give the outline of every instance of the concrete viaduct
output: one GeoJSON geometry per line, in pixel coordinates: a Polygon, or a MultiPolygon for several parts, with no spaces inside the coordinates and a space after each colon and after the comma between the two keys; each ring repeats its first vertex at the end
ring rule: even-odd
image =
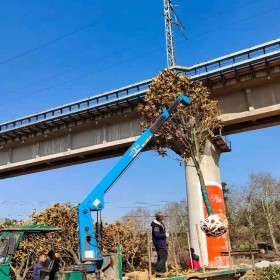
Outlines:
{"type": "MultiPolygon", "coordinates": [[[[90,161],[121,155],[141,133],[141,128],[139,124],[140,117],[137,111],[137,105],[145,95],[151,80],[146,80],[141,82],[48,110],[0,124],[0,179],[90,161]]],[[[280,120],[280,38],[257,46],[189,67],[176,66],[174,70],[188,75],[194,80],[200,81],[209,88],[212,98],[218,100],[223,112],[222,119],[224,126],[222,133],[224,135],[278,124],[280,120]]],[[[217,135],[215,142],[223,150],[228,150],[221,136],[217,135]]]]}

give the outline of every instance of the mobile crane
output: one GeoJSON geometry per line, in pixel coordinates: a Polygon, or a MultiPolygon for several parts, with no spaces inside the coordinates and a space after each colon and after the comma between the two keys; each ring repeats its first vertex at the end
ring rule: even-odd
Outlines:
{"type": "Polygon", "coordinates": [[[189,98],[182,94],[181,94],[170,107],[169,109],[163,108],[162,113],[149,129],[145,129],[141,136],[136,140],[117,163],[109,172],[86,197],[78,206],[79,243],[81,263],[86,263],[87,272],[93,272],[100,269],[102,265],[103,258],[98,249],[98,236],[100,216],[100,212],[104,207],[104,196],[116,181],[137,157],[162,125],[171,115],[180,103],[186,106],[190,104],[189,98]],[[91,212],[96,212],[97,222],[96,233],[92,222],[91,212]]]}
{"type": "MultiPolygon", "coordinates": [[[[81,265],[76,266],[77,270],[80,268],[88,273],[95,272],[96,274],[96,279],[99,279],[98,272],[101,268],[103,263],[103,256],[99,253],[98,242],[100,225],[99,221],[101,221],[101,210],[104,209],[104,196],[116,181],[125,171],[149,142],[156,132],[171,115],[178,106],[181,103],[186,106],[190,104],[189,98],[181,93],[169,109],[163,108],[162,113],[149,129],[145,129],[141,136],[136,140],[117,163],[109,172],[86,197],[77,207],[78,215],[78,219],[79,245],[81,265]],[[91,216],[92,212],[96,212],[97,216],[96,231],[95,231],[91,216]]],[[[24,234],[49,232],[58,230],[60,229],[42,225],[37,226],[31,226],[8,228],[2,230],[2,234],[0,237],[0,280],[11,279],[9,268],[10,262],[22,239],[24,234]]]]}

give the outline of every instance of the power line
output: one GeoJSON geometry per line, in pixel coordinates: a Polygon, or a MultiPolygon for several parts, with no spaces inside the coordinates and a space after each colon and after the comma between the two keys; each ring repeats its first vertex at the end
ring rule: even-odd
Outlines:
{"type": "MultiPolygon", "coordinates": [[[[14,93],[19,91],[23,89],[29,88],[35,85],[37,85],[53,79],[64,75],[68,73],[72,72],[78,69],[85,68],[83,67],[89,66],[94,63],[104,60],[113,56],[115,56],[122,53],[144,44],[145,42],[146,44],[147,40],[144,40],[133,45],[114,52],[100,58],[94,60],[88,63],[73,67],[65,71],[50,76],[41,80],[22,86],[18,89],[3,93],[4,94],[0,94],[0,96],[2,96],[14,93]]],[[[158,38],[160,36],[155,36],[155,34],[153,34],[150,36],[150,40],[154,40],[158,38]]]]}
{"type": "MultiPolygon", "coordinates": [[[[48,206],[52,206],[56,204],[71,204],[75,205],[81,203],[77,201],[59,201],[61,202],[55,201],[42,201],[34,202],[34,199],[31,203],[31,201],[17,201],[11,200],[13,201],[0,201],[0,204],[9,203],[13,206],[13,205],[17,204],[22,205],[22,203],[30,204],[31,205],[35,206],[41,204],[47,204],[48,206]]],[[[172,204],[179,203],[186,203],[186,201],[185,199],[182,199],[178,200],[162,200],[157,202],[167,204],[174,203],[172,204]]],[[[137,204],[135,205],[142,204],[153,204],[154,202],[155,201],[148,202],[136,201],[132,201],[134,202],[130,202],[130,204],[137,204]]],[[[105,201],[106,204],[118,203],[118,201],[114,202],[114,201],[105,201]]],[[[126,206],[128,206],[127,204],[126,206]]]]}
{"type": "MultiPolygon", "coordinates": [[[[16,72],[14,73],[19,73],[33,68],[46,62],[52,61],[57,58],[62,56],[57,56],[55,58],[51,60],[47,59],[42,62],[32,66],[16,72]]],[[[245,6],[251,5],[257,2],[264,1],[262,0],[258,0],[242,5],[241,5],[235,8],[230,10],[230,11],[237,10],[244,7],[245,6]]],[[[219,15],[225,14],[225,12],[222,12],[215,15],[202,19],[203,20],[205,20],[213,18],[218,16],[219,15]]],[[[8,75],[2,78],[2,79],[5,78],[12,76],[14,74],[10,74],[8,75]]],[[[77,51],[81,51],[79,50],[73,50],[68,53],[68,54],[77,51]]],[[[56,77],[56,75],[54,75],[50,77],[50,79],[54,77],[56,77]]],[[[66,71],[61,74],[58,75],[61,75],[68,72],[68,71],[66,71]]],[[[44,81],[46,80],[41,80],[43,81],[39,81],[38,84],[44,81]]],[[[70,70],[69,72],[74,70],[77,68],[73,68],[73,70],[70,70]]],[[[122,51],[124,51],[130,48],[127,48],[122,51]]],[[[10,92],[7,93],[13,93],[14,91],[10,92]]],[[[147,42],[145,41],[140,44],[147,42]]],[[[107,55],[105,58],[108,57],[107,55]]],[[[30,85],[26,86],[29,87],[29,86],[30,85]]],[[[152,37],[155,38],[157,37],[152,37]]],[[[36,84],[38,83],[33,83],[36,84]]],[[[133,45],[132,47],[134,47],[133,45]]],[[[86,49],[88,49],[87,47],[86,49]]],[[[63,56],[65,55],[61,55],[63,56]]],[[[31,85],[33,85],[32,83],[31,85]]],[[[25,86],[24,88],[26,88],[25,86]]]]}
{"type": "MultiPolygon", "coordinates": [[[[7,75],[3,77],[0,77],[0,81],[1,80],[11,77],[15,74],[21,73],[25,71],[29,70],[38,66],[46,63],[52,61],[56,60],[58,58],[63,57],[72,53],[79,52],[89,49],[91,48],[89,47],[86,48],[81,50],[82,49],[76,49],[66,53],[64,51],[63,55],[59,55],[54,57],[51,59],[47,59],[35,64],[35,65],[30,66],[15,72],[7,75]]],[[[238,6],[229,10],[224,11],[202,19],[199,20],[202,21],[206,21],[206,20],[214,18],[221,15],[225,14],[230,11],[230,12],[235,11],[250,5],[251,5],[264,0],[257,0],[255,1],[241,5],[238,6]]],[[[153,39],[157,38],[159,37],[154,35],[156,34],[153,35],[153,39]]],[[[130,48],[126,48],[125,50],[129,49],[130,48]]],[[[61,75],[65,73],[64,71],[61,75]]]]}
{"type": "MultiPolygon", "coordinates": [[[[276,6],[278,7],[272,8],[270,9],[254,15],[232,22],[221,26],[210,30],[202,33],[200,34],[195,35],[191,37],[188,38],[190,39],[195,39],[208,34],[222,29],[229,26],[237,24],[241,22],[246,21],[259,16],[273,12],[280,9],[280,6],[276,6]]],[[[184,41],[182,40],[178,43],[183,43],[184,41]]]]}
{"type": "MultiPolygon", "coordinates": [[[[52,40],[42,44],[29,50],[23,52],[13,57],[0,61],[0,65],[2,65],[17,59],[31,53],[55,43],[73,35],[91,27],[95,25],[103,20],[108,18],[114,15],[118,14],[135,5],[137,3],[133,2],[135,3],[125,6],[125,7],[113,12],[108,14],[97,20],[91,23],[80,27],[70,32],[60,36],[52,40]]],[[[140,0],[135,1],[138,2],[142,0],[140,0]]]]}
{"type": "MultiPolygon", "coordinates": [[[[155,218],[155,215],[141,215],[143,216],[139,215],[125,215],[121,217],[126,218],[155,218]]],[[[164,215],[164,218],[176,217],[180,217],[185,215],[184,214],[180,214],[174,215],[174,214],[172,215],[164,215]]]]}
{"type": "Polygon", "coordinates": [[[202,21],[206,21],[206,20],[214,18],[218,16],[226,14],[226,13],[238,10],[247,6],[255,4],[255,3],[263,1],[264,0],[258,0],[248,3],[243,4],[238,6],[237,7],[226,10],[224,10],[208,17],[206,17],[198,20],[201,22],[202,21]]]}
{"type": "Polygon", "coordinates": [[[1,80],[14,76],[13,75],[21,73],[31,69],[34,68],[38,67],[38,66],[55,60],[62,57],[68,56],[70,54],[77,52],[82,52],[86,50],[90,49],[90,46],[85,47],[87,48],[79,49],[75,48],[75,49],[68,52],[63,52],[63,54],[61,55],[57,55],[53,57],[50,59],[46,59],[42,61],[32,65],[28,67],[26,67],[15,72],[9,74],[5,76],[0,77],[0,81],[1,80]]]}
{"type": "Polygon", "coordinates": [[[145,53],[126,60],[121,61],[108,66],[103,68],[101,68],[91,73],[81,75],[72,79],[61,82],[54,85],[23,95],[20,96],[20,97],[12,99],[6,102],[0,103],[0,105],[9,104],[7,103],[15,102],[19,100],[28,96],[36,94],[55,88],[72,82],[75,81],[91,76],[99,72],[110,69],[115,67],[126,63],[135,59],[138,59],[148,54],[153,53],[156,51],[158,51],[158,49],[154,49],[154,50],[145,53]]]}
{"type": "MultiPolygon", "coordinates": [[[[39,93],[55,88],[74,81],[91,76],[97,73],[114,67],[125,63],[142,57],[152,53],[157,52],[159,48],[156,48],[156,49],[131,58],[125,60],[108,66],[97,70],[91,73],[85,74],[69,80],[61,82],[51,86],[32,92],[10,100],[6,102],[0,103],[0,105],[2,105],[17,101],[25,97],[39,93]]],[[[246,21],[256,17],[276,11],[280,9],[280,5],[276,7],[251,16],[223,25],[214,29],[207,31],[206,32],[189,37],[189,39],[195,39],[222,29],[226,27],[246,21]]],[[[186,42],[181,40],[177,43],[181,43],[186,42]]]]}
{"type": "MultiPolygon", "coordinates": [[[[20,203],[24,202],[25,203],[32,204],[33,206],[32,211],[37,206],[38,208],[38,204],[47,204],[46,208],[51,207],[57,203],[68,203],[74,206],[80,204],[77,202],[42,202],[42,201],[37,203],[26,201],[0,201],[0,203],[10,202],[13,206],[16,205],[21,205],[20,203]]],[[[115,208],[128,209],[136,209],[134,210],[141,209],[148,209],[153,210],[151,209],[155,206],[160,207],[167,207],[165,206],[171,203],[175,204],[178,203],[186,203],[186,200],[181,200],[179,201],[162,201],[166,204],[164,205],[150,205],[150,207],[128,206],[115,206],[115,208]]],[[[8,212],[4,212],[1,217],[3,218],[12,217],[10,216],[18,217],[22,216],[29,217],[31,213],[25,214],[19,214],[8,212]]],[[[143,217],[140,215],[126,215],[123,217],[143,217]]],[[[169,215],[164,217],[181,216],[179,214],[174,216],[174,214],[171,216],[169,215]]],[[[137,202],[138,201],[132,203],[138,204],[137,202]]],[[[106,205],[110,202],[105,202],[106,205]]],[[[45,210],[39,210],[42,212],[45,210]]],[[[149,217],[155,217],[153,216],[155,215],[151,216],[149,217]]],[[[5,205],[6,209],[8,208],[5,205]]],[[[27,211],[31,211],[32,210],[27,210],[27,211]]],[[[12,210],[7,210],[10,211],[12,210]]]]}

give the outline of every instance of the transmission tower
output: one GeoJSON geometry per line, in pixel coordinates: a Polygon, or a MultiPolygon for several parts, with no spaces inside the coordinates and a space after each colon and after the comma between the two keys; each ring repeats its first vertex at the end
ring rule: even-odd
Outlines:
{"type": "Polygon", "coordinates": [[[184,27],[182,23],[179,19],[174,10],[172,5],[171,0],[163,0],[164,2],[164,9],[165,29],[166,42],[167,62],[168,68],[169,68],[176,65],[176,58],[175,45],[173,29],[173,24],[177,25],[177,26],[183,35],[186,40],[186,37],[183,31],[184,27]]]}
{"type": "Polygon", "coordinates": [[[168,68],[176,65],[176,61],[175,46],[173,29],[172,10],[171,0],[164,0],[164,10],[165,28],[166,44],[167,58],[167,62],[168,68]]]}

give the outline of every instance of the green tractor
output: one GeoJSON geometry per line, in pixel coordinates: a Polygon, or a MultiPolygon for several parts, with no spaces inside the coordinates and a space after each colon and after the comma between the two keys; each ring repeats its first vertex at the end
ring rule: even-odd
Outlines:
{"type": "Polygon", "coordinates": [[[0,243],[0,280],[11,280],[10,269],[10,264],[13,257],[18,248],[21,241],[26,234],[43,234],[56,231],[60,229],[51,226],[39,225],[32,225],[28,226],[21,226],[15,227],[5,228],[1,230],[0,243]]]}

